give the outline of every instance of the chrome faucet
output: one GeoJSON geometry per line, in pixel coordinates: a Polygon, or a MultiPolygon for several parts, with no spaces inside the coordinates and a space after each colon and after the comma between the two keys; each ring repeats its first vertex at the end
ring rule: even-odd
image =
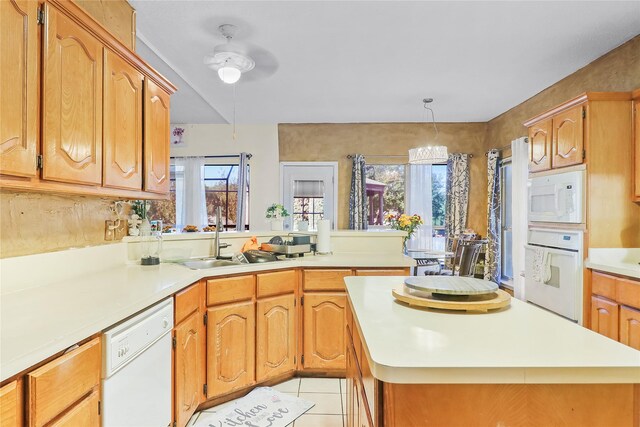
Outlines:
{"type": "Polygon", "coordinates": [[[227,243],[220,243],[220,238],[219,233],[222,226],[221,215],[221,206],[216,206],[216,215],[215,234],[215,238],[214,257],[217,259],[223,258],[220,255],[220,249],[229,247],[231,245],[227,243]]]}

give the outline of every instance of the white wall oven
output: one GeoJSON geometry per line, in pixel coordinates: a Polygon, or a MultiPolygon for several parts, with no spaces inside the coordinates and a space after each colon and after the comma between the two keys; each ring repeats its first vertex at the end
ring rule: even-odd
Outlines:
{"type": "Polygon", "coordinates": [[[528,243],[525,247],[525,297],[527,301],[560,315],[575,322],[582,324],[583,250],[583,232],[579,230],[530,229],[528,233],[528,243]]]}
{"type": "Polygon", "coordinates": [[[584,199],[585,171],[580,170],[534,177],[528,180],[528,222],[542,222],[575,224],[584,223],[584,217],[585,203],[584,199]]]}

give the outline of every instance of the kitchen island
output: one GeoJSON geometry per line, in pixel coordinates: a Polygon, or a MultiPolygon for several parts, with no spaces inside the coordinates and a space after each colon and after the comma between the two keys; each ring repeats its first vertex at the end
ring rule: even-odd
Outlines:
{"type": "Polygon", "coordinates": [[[640,422],[640,352],[599,335],[574,323],[514,298],[509,307],[488,313],[458,312],[416,309],[394,300],[390,291],[403,283],[403,277],[347,277],[346,282],[350,309],[347,313],[348,425],[421,426],[501,425],[510,426],[575,425],[586,426],[638,426],[640,422]]]}

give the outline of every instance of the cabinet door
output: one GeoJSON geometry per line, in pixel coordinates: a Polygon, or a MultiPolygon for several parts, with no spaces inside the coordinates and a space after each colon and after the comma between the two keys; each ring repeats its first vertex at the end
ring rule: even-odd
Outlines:
{"type": "Polygon", "coordinates": [[[623,306],[620,306],[620,328],[619,330],[620,342],[624,344],[632,347],[640,351],[640,311],[623,306]]]}
{"type": "Polygon", "coordinates": [[[346,350],[346,407],[344,407],[346,419],[346,427],[355,427],[357,424],[357,414],[354,413],[355,401],[355,385],[357,380],[358,382],[357,368],[355,364],[355,355],[351,341],[347,338],[348,342],[346,350]]]}
{"type": "Polygon", "coordinates": [[[100,396],[97,388],[71,408],[72,409],[67,412],[61,417],[49,425],[52,427],[67,427],[90,426],[100,426],[99,400],[100,396]]]}
{"type": "Polygon", "coordinates": [[[634,201],[640,201],[640,98],[636,98],[633,103],[634,119],[634,147],[635,145],[634,154],[634,169],[635,173],[634,182],[634,201]]]}
{"type": "Polygon", "coordinates": [[[592,299],[591,322],[591,329],[596,332],[618,341],[618,330],[619,306],[614,302],[593,296],[592,299]]]}
{"type": "Polygon", "coordinates": [[[552,118],[553,127],[552,150],[553,154],[552,161],[553,168],[563,167],[582,163],[583,159],[583,106],[577,106],[556,115],[552,118]]]}
{"type": "Polygon", "coordinates": [[[176,346],[174,364],[175,380],[175,419],[178,426],[185,426],[202,400],[203,396],[203,378],[205,359],[205,350],[203,336],[204,332],[204,326],[200,312],[196,311],[175,327],[176,346]]]}
{"type": "Polygon", "coordinates": [[[147,78],[145,82],[144,126],[144,191],[167,194],[169,190],[170,177],[169,171],[170,109],[170,96],[151,80],[147,78]]]}
{"type": "Polygon", "coordinates": [[[529,171],[532,172],[547,170],[551,168],[551,141],[552,133],[551,118],[537,123],[533,125],[529,128],[529,171]]]}
{"type": "Polygon", "coordinates": [[[136,70],[111,51],[104,49],[104,139],[103,186],[136,190],[142,190],[142,129],[143,75],[136,70]]]}
{"type": "Polygon", "coordinates": [[[346,317],[345,313],[346,297],[344,293],[305,293],[303,311],[304,332],[303,336],[304,360],[304,369],[310,369],[345,370],[345,331],[346,317]]]}
{"type": "Polygon", "coordinates": [[[257,301],[257,308],[256,331],[257,337],[256,360],[256,380],[259,382],[284,373],[295,370],[294,356],[296,352],[295,337],[295,311],[294,306],[295,296],[291,294],[257,301]]]}
{"type": "Polygon", "coordinates": [[[23,410],[22,379],[13,381],[0,388],[0,426],[7,427],[20,427],[23,425],[22,420],[23,410]]]}
{"type": "Polygon", "coordinates": [[[0,61],[0,174],[20,176],[36,176],[36,149],[37,145],[38,107],[37,92],[38,88],[37,73],[38,60],[37,55],[37,28],[36,17],[38,5],[37,1],[18,0],[0,1],[0,50],[2,57],[0,61]]]}
{"type": "Polygon", "coordinates": [[[85,184],[102,184],[102,111],[103,47],[101,43],[68,17],[45,2],[46,26],[44,41],[42,99],[43,97],[43,179],[85,184]]]}
{"type": "Polygon", "coordinates": [[[255,375],[255,308],[253,302],[246,302],[208,309],[207,344],[207,372],[208,398],[223,394],[253,384],[255,375]]]}
{"type": "Polygon", "coordinates": [[[28,384],[28,409],[29,426],[40,426],[45,425],[65,411],[94,389],[99,388],[102,360],[101,343],[98,337],[70,352],[63,355],[27,374],[28,384]]]}

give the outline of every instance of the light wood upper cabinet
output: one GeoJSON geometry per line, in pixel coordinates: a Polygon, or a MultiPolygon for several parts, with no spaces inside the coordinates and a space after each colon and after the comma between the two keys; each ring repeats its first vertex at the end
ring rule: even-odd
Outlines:
{"type": "Polygon", "coordinates": [[[552,123],[551,118],[532,125],[529,129],[529,171],[532,172],[547,170],[551,168],[551,154],[552,123]]]}
{"type": "Polygon", "coordinates": [[[259,382],[278,375],[295,370],[294,357],[296,353],[295,336],[295,311],[294,306],[295,296],[292,294],[264,299],[257,302],[256,332],[257,336],[256,361],[256,380],[259,382]]]}
{"type": "MultiPolygon", "coordinates": [[[[59,357],[37,369],[27,374],[28,388],[28,423],[29,427],[46,425],[70,408],[74,413],[72,420],[91,419],[89,414],[97,413],[99,398],[90,400],[96,404],[94,409],[84,409],[86,397],[92,391],[99,393],[102,359],[100,338],[95,338],[87,343],[59,357]],[[81,404],[84,408],[78,408],[81,404]]],[[[65,422],[59,425],[84,425],[65,422]]]]}
{"type": "Polygon", "coordinates": [[[23,394],[22,379],[18,379],[7,384],[0,389],[0,426],[5,427],[21,427],[23,424],[23,394]]]}
{"type": "Polygon", "coordinates": [[[37,25],[36,18],[38,3],[34,1],[20,0],[6,0],[0,2],[0,84],[0,174],[31,177],[36,175],[36,154],[37,146],[38,106],[37,93],[38,89],[37,72],[38,61],[37,56],[37,25]]]}
{"type": "Polygon", "coordinates": [[[44,33],[43,78],[43,130],[42,134],[43,154],[43,179],[82,184],[102,184],[102,113],[103,45],[73,20],[49,4],[45,2],[46,27],[44,33]]]}
{"type": "Polygon", "coordinates": [[[594,296],[592,298],[591,321],[591,329],[599,333],[617,341],[618,339],[619,306],[614,302],[594,296]]]}
{"type": "Polygon", "coordinates": [[[208,309],[207,342],[207,398],[227,393],[253,384],[255,379],[255,307],[253,302],[232,304],[208,309]]]}
{"type": "Polygon", "coordinates": [[[168,194],[170,181],[169,169],[170,105],[170,95],[150,79],[145,79],[144,126],[145,130],[144,137],[144,190],[156,193],[168,194]]]}
{"type": "Polygon", "coordinates": [[[634,184],[633,199],[636,201],[640,201],[640,88],[634,92],[635,97],[633,103],[634,125],[634,184]]]}
{"type": "Polygon", "coordinates": [[[346,319],[345,315],[346,297],[345,293],[305,293],[304,298],[303,312],[304,334],[303,339],[304,357],[304,368],[314,369],[345,370],[345,329],[346,319]]]}
{"type": "Polygon", "coordinates": [[[554,116],[552,120],[553,131],[552,140],[552,149],[553,155],[551,163],[554,168],[559,167],[563,167],[582,163],[583,159],[583,106],[579,105],[562,112],[554,116]]]}
{"type": "Polygon", "coordinates": [[[190,315],[187,319],[175,327],[175,335],[176,343],[174,364],[175,380],[175,419],[178,426],[185,426],[203,399],[203,384],[202,376],[204,372],[205,352],[203,336],[205,333],[202,318],[198,310],[190,315]]]}
{"type": "Polygon", "coordinates": [[[137,190],[142,189],[142,166],[143,86],[144,77],[136,69],[109,50],[105,48],[104,55],[104,142],[103,186],[137,190]]]}

